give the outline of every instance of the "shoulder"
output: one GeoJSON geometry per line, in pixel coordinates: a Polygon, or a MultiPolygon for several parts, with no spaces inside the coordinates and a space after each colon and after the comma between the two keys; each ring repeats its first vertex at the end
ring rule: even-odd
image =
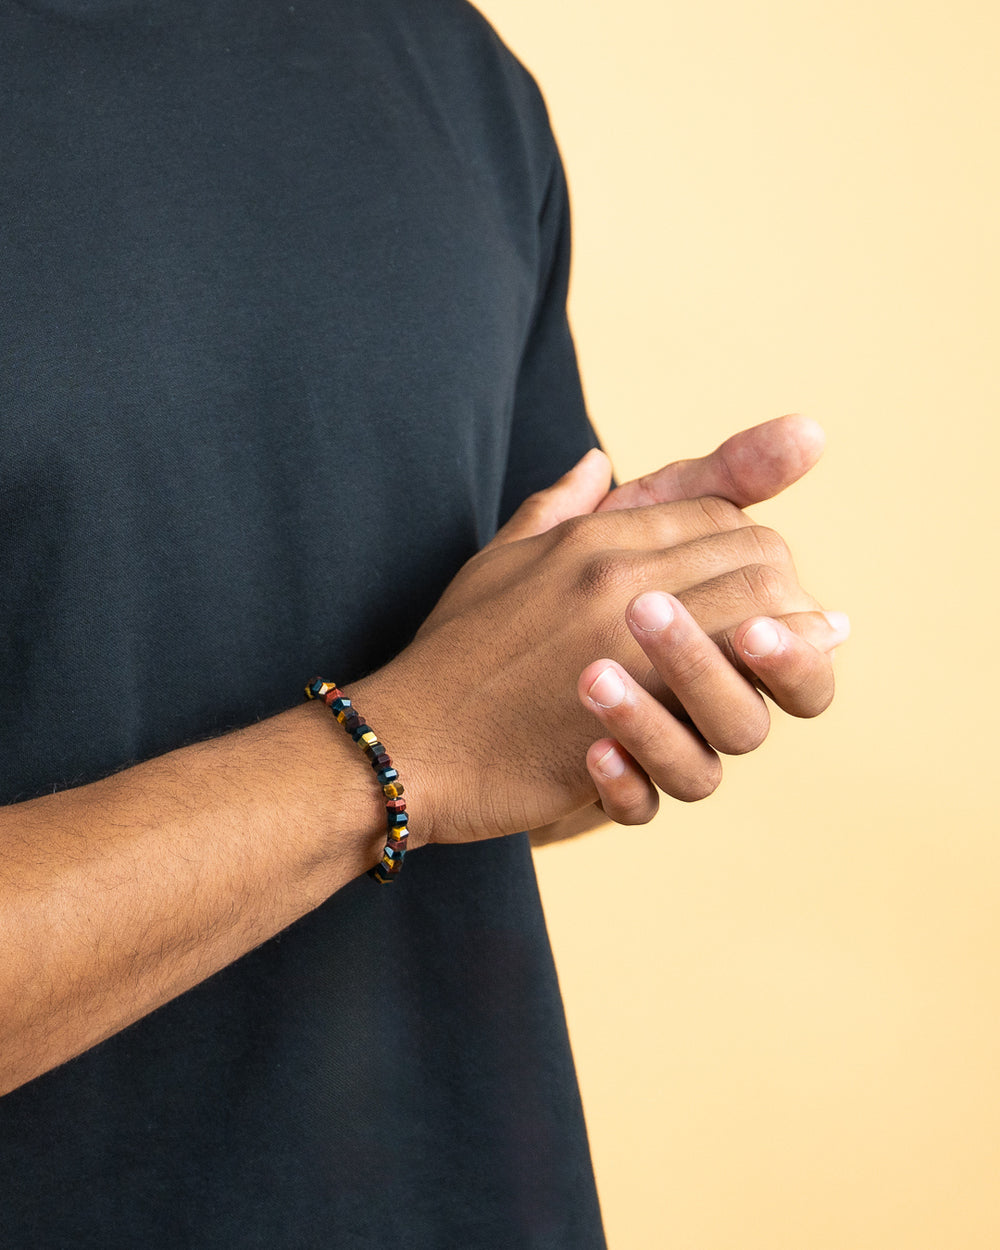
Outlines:
{"type": "Polygon", "coordinates": [[[426,42],[426,48],[446,68],[461,71],[473,66],[480,71],[503,79],[515,93],[522,94],[526,104],[540,101],[539,89],[530,73],[506,44],[485,16],[467,0],[433,0],[416,6],[407,0],[383,0],[390,9],[394,9],[415,37],[426,42]]]}
{"type": "Polygon", "coordinates": [[[365,0],[367,20],[376,24],[373,34],[397,43],[396,72],[420,76],[426,90],[436,98],[448,125],[458,132],[466,131],[477,143],[506,148],[509,156],[516,149],[533,164],[540,162],[545,173],[550,170],[556,151],[544,98],[533,76],[508,47],[482,13],[466,0],[365,0]]]}

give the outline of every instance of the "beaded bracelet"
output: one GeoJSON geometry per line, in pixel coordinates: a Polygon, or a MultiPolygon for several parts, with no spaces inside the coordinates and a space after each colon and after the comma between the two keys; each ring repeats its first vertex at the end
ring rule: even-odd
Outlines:
{"type": "Polygon", "coordinates": [[[386,801],[388,837],[379,863],[367,874],[380,884],[391,883],[402,869],[408,836],[406,805],[403,798],[404,788],[385,748],[352,705],[352,701],[333,683],[316,677],[304,688],[307,699],[321,699],[352,738],[362,749],[373,769],[386,801]]]}

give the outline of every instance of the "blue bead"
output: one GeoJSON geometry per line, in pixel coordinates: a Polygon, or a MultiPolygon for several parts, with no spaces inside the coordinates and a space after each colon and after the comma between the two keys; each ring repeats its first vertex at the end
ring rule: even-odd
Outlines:
{"type": "Polygon", "coordinates": [[[376,774],[377,782],[383,786],[397,780],[399,775],[397,770],[391,767],[383,769],[376,774]]]}

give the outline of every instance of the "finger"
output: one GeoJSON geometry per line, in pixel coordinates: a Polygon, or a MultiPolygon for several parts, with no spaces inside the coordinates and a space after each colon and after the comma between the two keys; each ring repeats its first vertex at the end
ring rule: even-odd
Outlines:
{"type": "Polygon", "coordinates": [[[790,629],[802,639],[824,653],[830,654],[850,636],[850,621],[845,613],[832,611],[813,611],[807,612],[786,614],[778,618],[790,629]]]}
{"type": "MultiPolygon", "coordinates": [[[[774,618],[794,633],[805,643],[831,657],[850,634],[850,619],[842,612],[811,611],[791,614],[774,618]]],[[[711,635],[726,658],[744,678],[773,698],[772,691],[747,662],[748,658],[734,640],[736,634],[746,622],[739,622],[720,634],[711,635]]],[[[688,716],[683,706],[662,679],[654,667],[642,679],[642,685],[661,701],[670,713],[686,721],[688,716]]]]}
{"type": "MultiPolygon", "coordinates": [[[[714,496],[671,504],[611,512],[595,516],[570,518],[551,531],[552,535],[584,550],[596,551],[603,550],[609,557],[642,550],[652,551],[678,564],[683,564],[683,554],[674,551],[684,544],[716,539],[742,529],[758,528],[748,515],[726,501],[714,496]]],[[[734,558],[720,565],[718,557],[714,555],[712,567],[732,568],[734,558]]],[[[762,558],[748,546],[746,559],[762,558]]]]}
{"type": "Polygon", "coordinates": [[[502,545],[545,532],[566,519],[591,513],[606,494],[612,478],[610,461],[604,452],[596,448],[591,450],[552,486],[530,495],[491,541],[490,547],[502,545]]]}
{"type": "Polygon", "coordinates": [[[792,413],[761,424],[733,435],[706,457],[679,461],[614,489],[598,506],[598,511],[622,509],[707,496],[718,496],[742,508],[773,497],[803,476],[820,459],[825,443],[825,434],[817,421],[792,413]]]}
{"type": "Polygon", "coordinates": [[[722,644],[724,639],[731,636],[736,627],[752,616],[784,617],[792,614],[822,612],[821,606],[801,586],[794,575],[784,569],[761,563],[743,565],[677,593],[686,608],[706,632],[722,644]]]}
{"type": "MultiPolygon", "coordinates": [[[[763,616],[791,621],[788,628],[807,629],[819,635],[823,618],[822,609],[801,587],[793,575],[769,565],[742,565],[688,588],[677,590],[677,597],[705,634],[713,640],[733,669],[756,687],[762,684],[759,676],[735,640],[736,631],[752,617],[763,616]]],[[[644,676],[642,684],[676,716],[687,719],[686,709],[654,667],[644,676]]],[[[831,641],[829,631],[823,629],[827,642],[831,641]]]]}
{"type": "Polygon", "coordinates": [[[645,824],[655,816],[659,806],[659,794],[646,774],[616,741],[604,738],[593,743],[587,752],[586,761],[589,774],[597,789],[601,808],[609,819],[623,825],[645,824]]]}
{"type": "Polygon", "coordinates": [[[598,660],[583,670],[578,685],[578,694],[584,706],[595,715],[660,790],[683,801],[693,801],[706,797],[715,790],[721,779],[721,765],[717,755],[693,729],[677,720],[618,664],[610,660],[598,660]]]}
{"type": "MultiPolygon", "coordinates": [[[[677,541],[656,552],[654,559],[656,567],[653,577],[679,594],[746,567],[768,564],[792,581],[797,580],[791,553],[781,536],[775,530],[753,524],[744,514],[732,507],[733,518],[744,521],[739,527],[720,533],[714,533],[685,541],[677,541]]],[[[694,523],[689,511],[693,504],[670,505],[669,512],[679,514],[672,523],[676,530],[682,525],[690,526],[694,523]]],[[[695,501],[699,506],[710,501],[695,501]]]]}
{"type": "Polygon", "coordinates": [[[652,663],[658,675],[682,706],[686,715],[711,747],[725,754],[744,754],[757,748],[767,736],[770,720],[766,704],[752,684],[744,678],[674,596],[656,591],[643,593],[629,604],[627,619],[632,634],[652,663]]]}
{"type": "Polygon", "coordinates": [[[735,633],[733,644],[748,668],[755,673],[774,701],[786,712],[799,717],[813,717],[825,710],[833,699],[834,681],[832,663],[829,655],[818,650],[779,620],[761,617],[742,624],[735,633]]]}

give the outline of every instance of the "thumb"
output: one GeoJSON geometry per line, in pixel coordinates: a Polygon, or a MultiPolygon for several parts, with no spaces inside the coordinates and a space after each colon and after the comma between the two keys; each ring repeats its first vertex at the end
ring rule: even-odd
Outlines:
{"type": "Polygon", "coordinates": [[[611,510],[711,496],[721,497],[741,508],[772,498],[805,474],[820,459],[826,438],[821,426],[810,418],[794,414],[777,418],[735,434],[705,457],[672,463],[646,476],[624,484],[609,494],[596,510],[611,510]]]}
{"type": "Polygon", "coordinates": [[[545,532],[567,519],[593,512],[601,501],[606,498],[612,477],[611,465],[606,453],[594,447],[579,462],[551,486],[533,494],[526,499],[488,545],[492,547],[502,545],[545,532]]]}

